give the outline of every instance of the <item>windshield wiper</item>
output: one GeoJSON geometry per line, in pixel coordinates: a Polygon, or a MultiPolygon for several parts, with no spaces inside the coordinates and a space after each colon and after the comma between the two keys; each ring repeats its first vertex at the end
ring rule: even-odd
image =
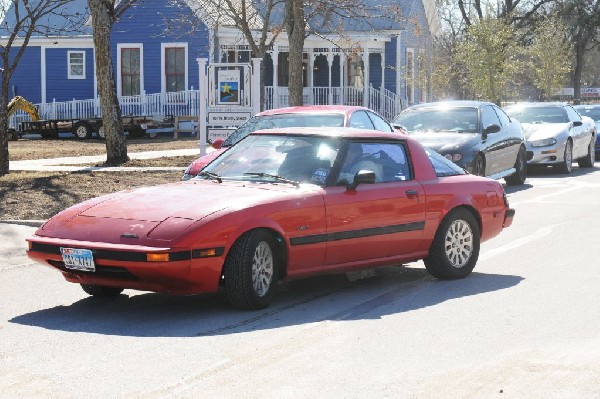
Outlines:
{"type": "Polygon", "coordinates": [[[281,176],[277,175],[260,172],[247,172],[243,174],[246,175],[260,177],[267,177],[272,178],[280,182],[291,184],[295,186],[295,187],[299,187],[299,182],[297,181],[291,180],[281,176]]]}
{"type": "Polygon", "coordinates": [[[219,183],[222,183],[222,179],[220,175],[207,171],[200,171],[198,174],[198,176],[205,176],[213,180],[215,180],[219,183]]]}

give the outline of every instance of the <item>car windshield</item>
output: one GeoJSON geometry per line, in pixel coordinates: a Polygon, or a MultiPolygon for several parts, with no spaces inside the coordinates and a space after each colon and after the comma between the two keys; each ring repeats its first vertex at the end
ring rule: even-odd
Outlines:
{"type": "Polygon", "coordinates": [[[569,122],[566,110],[562,107],[558,106],[512,106],[510,107],[504,108],[508,115],[519,120],[522,123],[565,123],[569,122]]]}
{"type": "Polygon", "coordinates": [[[459,175],[463,175],[467,172],[453,162],[447,159],[435,151],[428,148],[424,148],[430,160],[435,171],[437,177],[441,177],[459,175]]]}
{"type": "Polygon", "coordinates": [[[251,133],[258,130],[274,128],[295,127],[340,127],[344,126],[344,115],[339,113],[324,114],[322,113],[313,114],[307,113],[286,113],[288,114],[265,115],[255,116],[241,126],[229,135],[222,145],[224,147],[229,147],[236,143],[251,133]]]}
{"type": "Polygon", "coordinates": [[[586,116],[592,118],[595,122],[600,122],[600,106],[596,107],[589,107],[583,106],[581,107],[575,107],[579,114],[583,116],[586,116]]]}
{"type": "Polygon", "coordinates": [[[434,132],[447,131],[465,133],[474,133],[478,132],[478,109],[469,107],[462,107],[448,108],[437,107],[431,108],[410,109],[403,112],[394,120],[393,124],[401,126],[409,132],[430,131],[434,132]]]}
{"type": "Polygon", "coordinates": [[[324,186],[326,180],[338,154],[339,140],[334,138],[295,135],[271,135],[259,134],[246,137],[207,166],[198,177],[204,179],[237,180],[276,183],[310,183],[324,186]]]}

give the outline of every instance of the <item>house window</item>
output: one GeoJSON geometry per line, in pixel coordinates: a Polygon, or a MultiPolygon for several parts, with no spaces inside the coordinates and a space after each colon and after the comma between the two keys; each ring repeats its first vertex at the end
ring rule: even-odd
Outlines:
{"type": "Polygon", "coordinates": [[[183,47],[165,47],[165,67],[166,89],[167,92],[171,92],[184,91],[186,88],[186,49],[183,47]]]}
{"type": "Polygon", "coordinates": [[[133,96],[142,94],[141,93],[140,59],[141,60],[140,48],[121,48],[121,62],[120,66],[121,70],[121,95],[126,96],[133,96]]]}
{"type": "Polygon", "coordinates": [[[85,51],[68,51],[68,79],[85,79],[85,51]]]}
{"type": "Polygon", "coordinates": [[[413,104],[414,102],[415,73],[415,68],[414,49],[408,48],[406,51],[406,96],[408,104],[413,104]]]}

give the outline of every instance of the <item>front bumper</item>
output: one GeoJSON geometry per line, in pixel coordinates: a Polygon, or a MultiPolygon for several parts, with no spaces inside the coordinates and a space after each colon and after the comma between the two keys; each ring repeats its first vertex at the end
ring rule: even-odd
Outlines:
{"type": "Polygon", "coordinates": [[[527,141],[526,146],[527,164],[533,164],[550,165],[557,164],[563,162],[564,158],[564,153],[565,149],[566,141],[563,141],[551,146],[538,147],[534,147],[527,141]]]}

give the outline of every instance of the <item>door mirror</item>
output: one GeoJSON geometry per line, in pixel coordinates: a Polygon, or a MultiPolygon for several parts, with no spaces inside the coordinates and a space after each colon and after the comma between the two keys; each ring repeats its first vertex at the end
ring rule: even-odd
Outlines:
{"type": "Polygon", "coordinates": [[[483,130],[484,135],[490,134],[497,133],[501,131],[501,127],[499,125],[495,124],[492,124],[488,126],[483,130]]]}
{"type": "Polygon", "coordinates": [[[224,139],[222,138],[218,138],[214,140],[211,145],[214,149],[220,149],[224,141],[224,139]]]}
{"type": "Polygon", "coordinates": [[[376,182],[376,175],[374,171],[366,170],[359,170],[354,177],[354,181],[346,187],[350,190],[355,190],[359,184],[372,184],[376,182]]]}
{"type": "Polygon", "coordinates": [[[578,126],[582,126],[583,122],[581,121],[574,121],[573,124],[573,126],[577,127],[578,126]]]}

